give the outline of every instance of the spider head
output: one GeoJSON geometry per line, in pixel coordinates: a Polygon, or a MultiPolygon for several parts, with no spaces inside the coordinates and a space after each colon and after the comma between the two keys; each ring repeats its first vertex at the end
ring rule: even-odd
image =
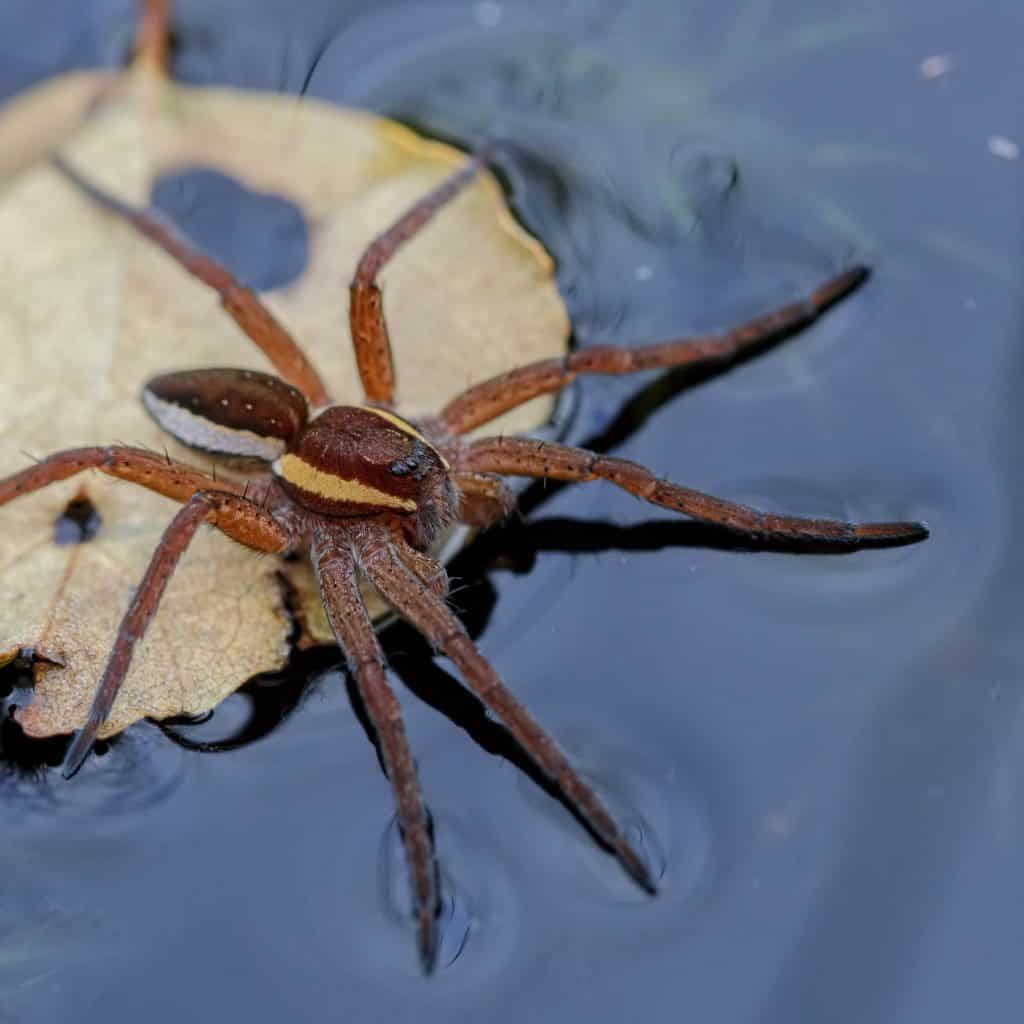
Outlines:
{"type": "Polygon", "coordinates": [[[420,548],[428,546],[440,529],[453,519],[457,500],[447,463],[439,451],[409,422],[388,411],[367,407],[336,406],[325,410],[298,433],[284,454],[273,462],[273,471],[285,492],[300,505],[318,514],[333,517],[353,517],[388,514],[398,517],[410,541],[420,548]]]}

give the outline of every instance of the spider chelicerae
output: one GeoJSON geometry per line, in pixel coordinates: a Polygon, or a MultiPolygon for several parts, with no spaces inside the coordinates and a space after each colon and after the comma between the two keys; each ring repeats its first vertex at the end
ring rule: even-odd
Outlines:
{"type": "Polygon", "coordinates": [[[447,575],[428,550],[441,531],[456,521],[482,527],[501,522],[517,503],[504,475],[575,482],[604,480],[653,504],[749,537],[841,546],[908,542],[926,537],[926,527],[912,522],[860,524],[768,514],[662,480],[637,463],[551,442],[515,437],[464,438],[466,434],[534,397],[559,391],[581,374],[619,374],[689,365],[727,364],[809,324],[867,279],[867,269],[855,266],[828,280],[805,298],[722,333],[631,348],[599,344],[527,365],[469,387],[432,417],[409,420],[394,411],[395,377],[378,275],[389,259],[474,178],[485,161],[477,155],[429,193],[365,249],[350,284],[350,326],[365,406],[333,406],[321,378],[293,338],[253,293],[193,246],[154,210],[131,207],[97,188],[59,158],[53,161],[66,178],[106,210],[122,217],[220,295],[224,308],[267,357],[278,375],[235,369],[205,369],[161,375],[144,386],[143,404],[159,425],[184,444],[207,452],[262,461],[266,468],[243,486],[126,445],[63,450],[0,482],[0,505],[90,468],[145,487],[183,504],[162,536],[118,630],[86,722],[69,746],[62,771],[70,778],[89,754],[172,573],[199,527],[206,522],[251,549],[278,554],[310,554],[324,606],[379,743],[382,761],[391,784],[411,879],[414,918],[421,963],[429,973],[436,960],[439,889],[429,818],[395,696],[388,683],[384,657],[360,591],[360,575],[457,667],[466,683],[505,726],[565,800],[640,886],[653,894],[656,880],[604,805],[551,738],[500,679],[446,603],[447,575]]]}

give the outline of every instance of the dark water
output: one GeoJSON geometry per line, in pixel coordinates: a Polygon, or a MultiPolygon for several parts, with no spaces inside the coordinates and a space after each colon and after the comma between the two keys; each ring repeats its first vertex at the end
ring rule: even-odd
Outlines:
{"type": "MultiPolygon", "coordinates": [[[[180,0],[179,78],[309,94],[390,114],[465,145],[500,137],[516,210],[554,253],[580,341],[640,341],[728,323],[794,296],[849,260],[868,260],[877,274],[860,294],[798,340],[658,406],[642,381],[589,380],[581,390],[573,440],[597,439],[681,482],[776,509],[854,518],[924,518],[934,531],[925,545],[837,556],[740,551],[602,486],[556,490],[521,525],[485,539],[459,562],[467,620],[500,671],[578,760],[664,874],[658,899],[643,898],[569,817],[508,760],[513,753],[408,630],[385,635],[402,692],[447,881],[444,969],[427,982],[416,970],[388,788],[332,660],[299,665],[287,682],[233,698],[176,744],[153,726],[137,726],[70,785],[45,768],[0,777],[0,1020],[359,1020],[815,1022],[1011,1020],[1020,1015],[1024,945],[1024,644],[1020,640],[1022,557],[1012,528],[1020,501],[1020,161],[1000,156],[999,135],[1024,146],[1019,49],[1024,17],[1014,0],[970,6],[947,0],[738,3],[616,1],[344,3],[339,0],[180,0]],[[236,749],[218,754],[185,749],[234,735],[236,749]],[[950,70],[928,79],[920,62],[948,54],[950,70]]],[[[117,63],[131,35],[129,0],[7,0],[0,12],[0,96],[71,66],[117,63]]]]}

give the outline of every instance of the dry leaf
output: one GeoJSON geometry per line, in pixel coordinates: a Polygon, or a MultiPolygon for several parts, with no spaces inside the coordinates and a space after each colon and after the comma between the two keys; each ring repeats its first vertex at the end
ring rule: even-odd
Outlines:
{"type": "MultiPolygon", "coordinates": [[[[220,309],[215,295],[122,223],[95,208],[39,159],[55,145],[85,174],[122,198],[144,204],[154,176],[189,166],[213,167],[253,190],[289,197],[303,212],[311,230],[311,260],[297,281],[264,297],[302,343],[340,404],[360,400],[346,317],[348,278],[365,243],[462,160],[462,155],[383,119],[309,100],[179,87],[142,70],[123,76],[78,74],[46,84],[0,111],[0,348],[5,368],[0,440],[0,475],[23,468],[26,451],[38,456],[67,447],[118,442],[152,447],[203,468],[209,461],[173,442],[146,417],[138,398],[143,382],[156,373],[210,365],[268,369],[264,359],[220,309]]],[[[0,510],[0,665],[21,647],[35,651],[36,685],[32,704],[17,714],[26,733],[42,736],[71,731],[82,723],[121,616],[175,505],[147,491],[92,473],[44,489],[0,510]],[[55,545],[54,526],[70,499],[84,491],[103,520],[98,536],[82,545],[55,545]]],[[[569,327],[544,250],[512,222],[493,177],[485,176],[452,204],[390,264],[382,278],[398,373],[401,409],[408,414],[434,410],[464,386],[520,363],[564,352],[569,327]]],[[[259,557],[211,531],[201,533],[184,559],[135,658],[103,737],[141,718],[207,711],[253,675],[282,666],[291,621],[283,606],[279,560],[259,557]]],[[[308,568],[289,564],[311,642],[329,641],[308,568]]],[[[498,423],[504,432],[536,427],[550,411],[542,400],[498,423]]]]}

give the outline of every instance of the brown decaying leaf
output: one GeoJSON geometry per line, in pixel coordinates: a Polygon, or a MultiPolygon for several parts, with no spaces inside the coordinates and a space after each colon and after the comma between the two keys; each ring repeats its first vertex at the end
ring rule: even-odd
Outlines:
{"type": "MultiPolygon", "coordinates": [[[[121,76],[77,74],[45,84],[0,111],[0,347],[5,372],[0,417],[0,475],[22,468],[27,452],[38,457],[66,447],[119,442],[168,450],[170,457],[208,468],[211,461],[174,443],[147,418],[139,401],[140,388],[155,373],[209,365],[267,369],[264,359],[219,308],[216,297],[130,229],[91,205],[41,160],[55,146],[91,179],[130,202],[145,203],[154,176],[188,166],[212,166],[254,190],[287,196],[303,210],[311,229],[311,265],[293,285],[264,295],[268,304],[304,345],[338,403],[360,401],[347,324],[347,281],[366,242],[463,159],[462,155],[382,119],[308,100],[176,86],[141,68],[121,76]]],[[[174,508],[171,501],[91,472],[0,508],[0,665],[19,647],[36,652],[36,684],[32,704],[17,713],[24,730],[35,737],[69,732],[82,723],[123,611],[174,508]],[[69,500],[84,490],[103,519],[98,536],[82,545],[56,546],[53,527],[69,500]]],[[[429,412],[470,382],[565,350],[569,327],[546,254],[510,218],[494,178],[487,175],[460,197],[386,269],[383,279],[403,413],[429,412]]],[[[110,736],[138,719],[207,711],[253,675],[282,667],[290,628],[279,572],[290,574],[306,644],[331,642],[307,565],[257,556],[209,530],[197,538],[173,579],[101,736],[110,736]]],[[[545,420],[550,408],[543,400],[496,424],[495,431],[529,430],[545,420]]]]}

